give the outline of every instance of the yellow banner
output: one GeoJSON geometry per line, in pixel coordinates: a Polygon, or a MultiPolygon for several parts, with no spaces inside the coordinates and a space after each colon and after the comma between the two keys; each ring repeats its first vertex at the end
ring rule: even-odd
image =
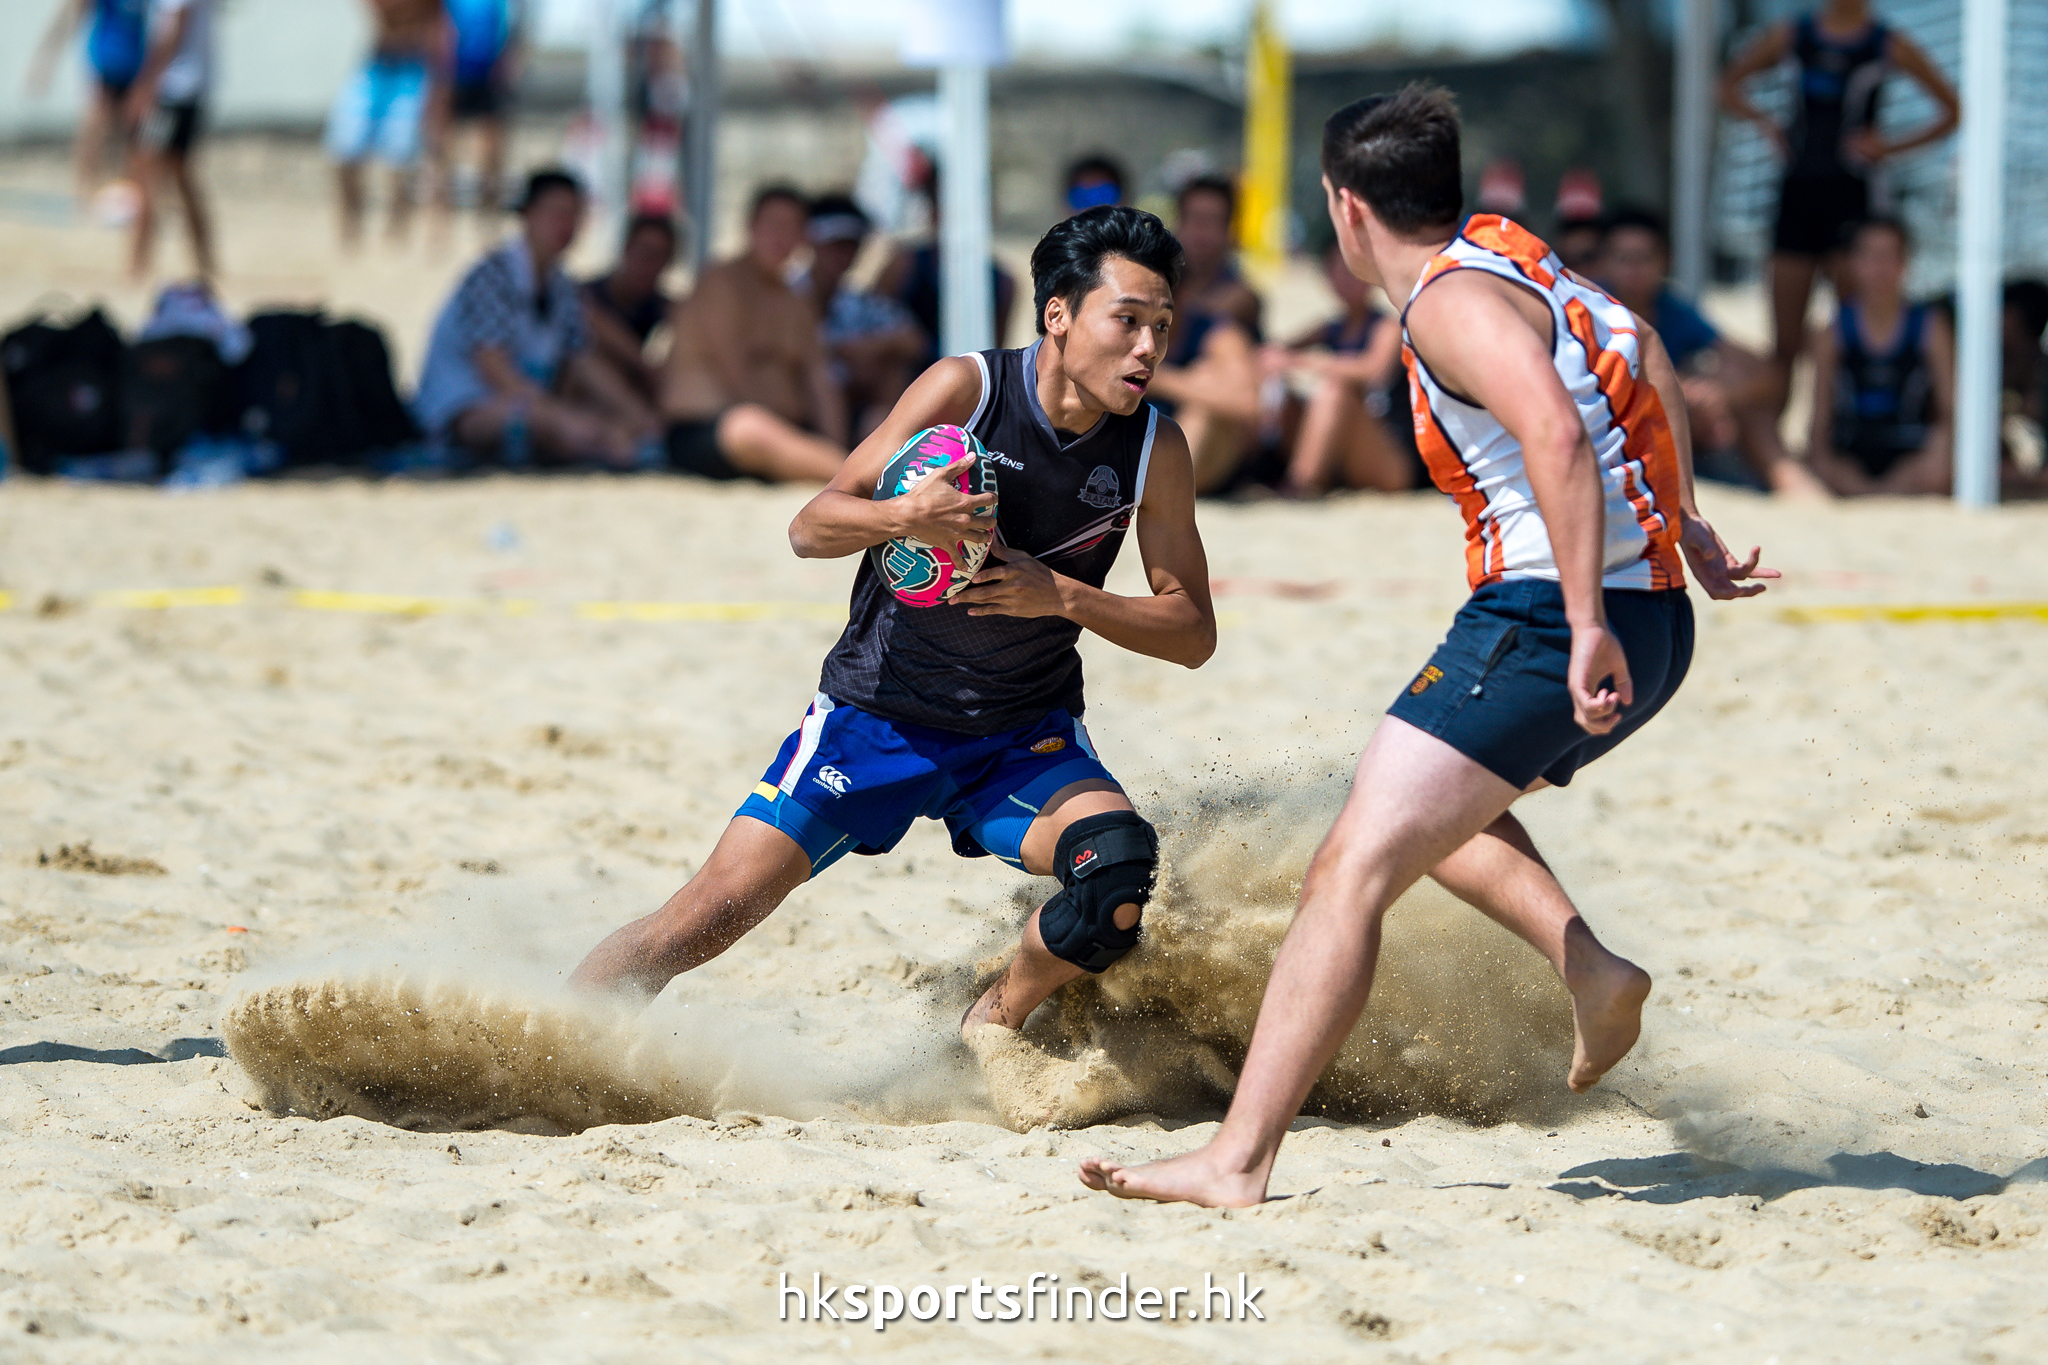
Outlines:
{"type": "Polygon", "coordinates": [[[1239,242],[1249,265],[1258,270],[1277,271],[1283,262],[1288,245],[1289,184],[1290,172],[1291,57],[1276,23],[1270,0],[1262,0],[1254,7],[1246,65],[1245,161],[1238,226],[1239,242]]]}

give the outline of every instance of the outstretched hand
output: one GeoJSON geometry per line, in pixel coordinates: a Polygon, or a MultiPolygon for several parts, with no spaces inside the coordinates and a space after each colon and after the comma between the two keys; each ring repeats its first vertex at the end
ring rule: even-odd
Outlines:
{"type": "Polygon", "coordinates": [[[919,481],[913,488],[894,500],[894,509],[903,519],[901,533],[934,546],[951,548],[961,543],[988,544],[997,522],[997,499],[994,494],[976,495],[961,492],[956,482],[958,475],[975,461],[976,455],[967,452],[919,481]]]}
{"type": "Polygon", "coordinates": [[[1061,615],[1065,610],[1056,575],[1045,564],[1023,551],[999,544],[991,546],[989,562],[974,576],[969,585],[952,600],[967,607],[969,616],[1000,615],[1027,618],[1061,615]]]}
{"type": "Polygon", "coordinates": [[[1767,584],[1761,580],[1782,578],[1778,570],[1759,566],[1761,549],[1754,546],[1746,559],[1738,560],[1709,523],[1695,515],[1681,515],[1679,544],[1696,579],[1711,599],[1724,600],[1753,597],[1766,591],[1767,584]]]}

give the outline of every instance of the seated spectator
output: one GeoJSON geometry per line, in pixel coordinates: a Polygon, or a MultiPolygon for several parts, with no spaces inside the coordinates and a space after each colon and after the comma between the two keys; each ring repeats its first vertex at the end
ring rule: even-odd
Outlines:
{"type": "Polygon", "coordinates": [[[673,302],[661,288],[662,277],[672,263],[678,246],[674,221],[663,215],[640,215],[630,220],[618,262],[609,273],[586,281],[581,290],[594,353],[601,362],[611,367],[628,387],[652,405],[658,400],[659,369],[647,359],[647,346],[655,330],[665,322],[673,302]]]}
{"type": "MultiPolygon", "coordinates": [[[[937,236],[940,218],[937,170],[933,168],[920,191],[928,202],[934,239],[899,251],[886,267],[877,283],[877,291],[903,304],[930,341],[923,363],[928,365],[937,361],[943,341],[941,311],[941,277],[937,236]]],[[[992,259],[989,267],[994,315],[994,343],[1002,348],[1015,298],[1015,277],[992,259]]]]}
{"type": "Polygon", "coordinates": [[[1590,278],[1594,273],[1594,267],[1604,231],[1604,210],[1602,186],[1596,173],[1583,167],[1566,170],[1560,180],[1553,214],[1556,227],[1550,243],[1568,269],[1590,278]]]}
{"type": "Polygon", "coordinates": [[[1096,207],[1115,206],[1125,202],[1127,180],[1121,164],[1105,155],[1096,153],[1084,156],[1074,162],[1068,170],[1064,195],[1068,216],[1096,207]]]}
{"type": "Polygon", "coordinates": [[[773,482],[827,482],[846,458],[844,401],[826,363],[811,302],[791,289],[784,272],[805,234],[810,208],[804,196],[788,186],[769,186],[756,195],[749,218],[747,250],[704,271],[691,297],[675,309],[669,355],[662,373],[662,411],[669,420],[668,453],[673,468],[715,480],[751,476],[773,482]]]}
{"type": "Polygon", "coordinates": [[[2048,477],[2048,437],[2044,437],[2043,422],[2048,419],[2048,364],[2044,364],[2042,341],[2048,330],[2048,284],[2035,278],[2010,281],[2004,290],[2001,381],[2003,418],[2002,434],[2005,457],[2022,476],[2048,477]]]}
{"type": "Polygon", "coordinates": [[[658,418],[591,350],[578,290],[561,263],[581,227],[586,197],[568,173],[550,169],[532,175],[518,207],[522,231],[470,268],[441,312],[430,336],[414,410],[428,437],[515,466],[538,460],[634,467],[658,460],[658,418]]]}
{"type": "Polygon", "coordinates": [[[1197,493],[1225,492],[1257,448],[1260,378],[1257,350],[1262,312],[1261,301],[1240,276],[1231,257],[1232,225],[1236,204],[1235,187],[1221,177],[1205,176],[1190,180],[1180,193],[1175,231],[1185,253],[1185,270],[1175,296],[1175,312],[1165,357],[1154,376],[1147,398],[1181,425],[1193,454],[1197,493]]]}
{"type": "Polygon", "coordinates": [[[1292,432],[1286,472],[1279,489],[1285,495],[1312,499],[1338,487],[1400,493],[1423,483],[1425,474],[1411,444],[1398,440],[1388,426],[1390,385],[1402,381],[1400,324],[1373,305],[1370,288],[1351,273],[1334,242],[1324,254],[1328,281],[1344,307],[1342,313],[1287,343],[1269,346],[1263,354],[1267,375],[1296,375],[1311,385],[1305,403],[1289,395],[1287,429],[1292,432]]]}
{"type": "Polygon", "coordinates": [[[1813,349],[1816,379],[1809,464],[1834,492],[1843,495],[1924,495],[1948,493],[1952,478],[1953,338],[1946,316],[1931,305],[1910,303],[1904,291],[1910,247],[1906,229],[1893,219],[1870,219],[1852,229],[1843,266],[1854,300],[1840,304],[1836,321],[1817,336],[1813,349]]]}
{"type": "Polygon", "coordinates": [[[1776,431],[1773,373],[1761,357],[1726,339],[1690,304],[1669,286],[1670,245],[1663,219],[1652,211],[1624,207],[1607,218],[1592,274],[1602,287],[1655,328],[1681,378],[1696,455],[1703,477],[1720,468],[1739,481],[1753,481],[1774,492],[1815,495],[1826,493],[1811,472],[1788,457],[1776,431]]]}
{"type": "Polygon", "coordinates": [[[849,195],[829,194],[812,203],[807,234],[814,258],[805,289],[820,317],[821,336],[834,378],[844,392],[852,440],[856,442],[872,431],[923,367],[931,343],[906,308],[892,298],[853,287],[847,278],[871,231],[871,220],[849,195]]]}

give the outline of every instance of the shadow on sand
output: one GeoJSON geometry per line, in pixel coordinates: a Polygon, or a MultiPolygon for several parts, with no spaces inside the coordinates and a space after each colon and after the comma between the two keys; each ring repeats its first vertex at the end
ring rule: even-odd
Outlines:
{"type": "Polygon", "coordinates": [[[228,1054],[220,1039],[202,1037],[185,1037],[171,1040],[157,1053],[135,1048],[97,1049],[47,1040],[0,1049],[0,1066],[20,1064],[77,1061],[113,1065],[158,1064],[200,1058],[225,1058],[228,1054]]]}
{"type": "Polygon", "coordinates": [[[1839,1153],[1826,1159],[1824,1172],[1768,1167],[1749,1169],[1677,1151],[1659,1157],[1594,1161],[1565,1170],[1550,1188],[1583,1199],[1606,1197],[1671,1205],[1699,1199],[1744,1196],[1773,1200],[1797,1190],[1819,1188],[1894,1190],[1959,1200],[2003,1192],[2011,1186],[2048,1182],[2048,1157],[2035,1158],[2005,1177],[1953,1163],[1933,1164],[1916,1162],[1889,1152],[1862,1154],[1839,1153]]]}

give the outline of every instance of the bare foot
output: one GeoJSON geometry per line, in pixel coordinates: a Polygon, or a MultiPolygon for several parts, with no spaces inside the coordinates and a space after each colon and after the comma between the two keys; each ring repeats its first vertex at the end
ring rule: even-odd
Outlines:
{"type": "Polygon", "coordinates": [[[960,1022],[960,1031],[963,1042],[984,1024],[990,1022],[991,1016],[999,1007],[1002,986],[1008,975],[1007,970],[964,1012],[960,1022]]]}
{"type": "Polygon", "coordinates": [[[1267,1174],[1264,1170],[1250,1172],[1224,1169],[1206,1147],[1181,1156],[1129,1168],[1096,1157],[1082,1160],[1078,1177],[1086,1187],[1127,1199],[1148,1199],[1160,1202],[1187,1202],[1205,1207],[1248,1207],[1265,1201],[1267,1174]]]}
{"type": "Polygon", "coordinates": [[[1574,942],[1568,948],[1566,983],[1572,996],[1575,1031],[1574,1057],[1568,1077],[1569,1089],[1581,1094],[1589,1090],[1630,1051],[1640,1035],[1642,1006],[1651,990],[1652,978],[1639,967],[1599,946],[1587,932],[1584,945],[1574,942]]]}

